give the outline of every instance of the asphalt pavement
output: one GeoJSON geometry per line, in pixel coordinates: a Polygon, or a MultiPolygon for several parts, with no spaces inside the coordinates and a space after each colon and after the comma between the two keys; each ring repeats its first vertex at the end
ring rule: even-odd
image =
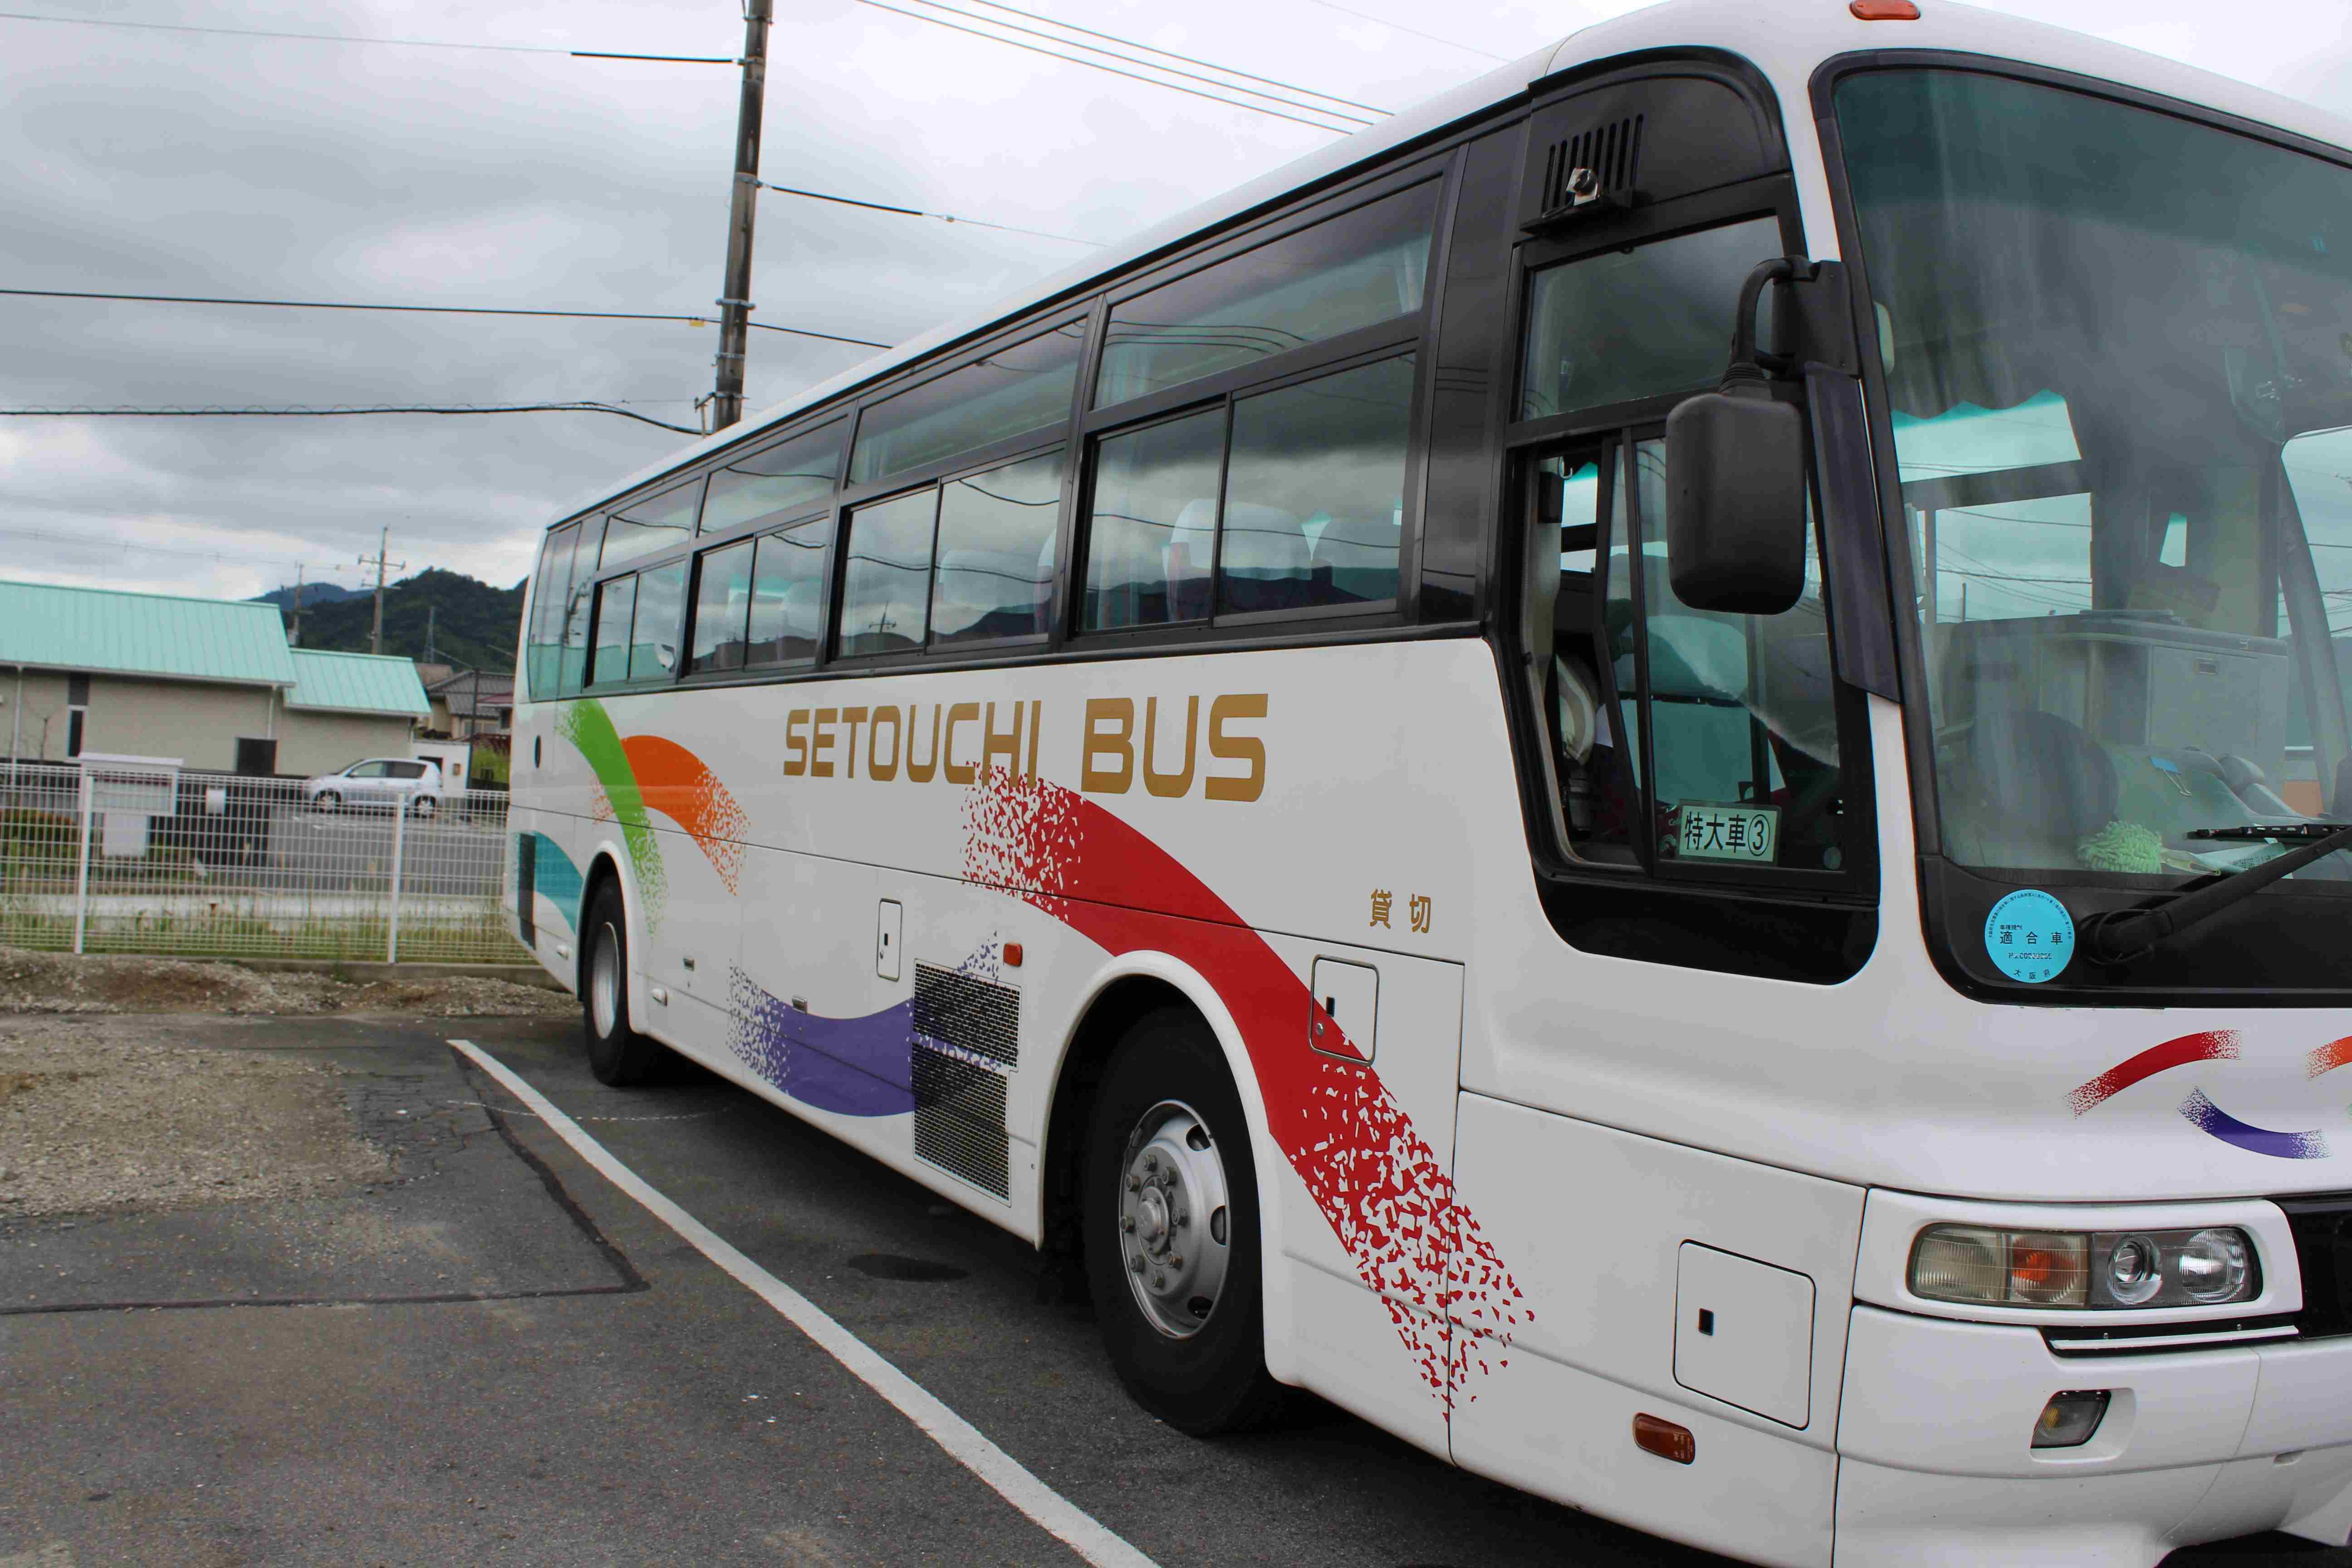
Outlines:
{"type": "MultiPolygon", "coordinates": [[[[152,1021],[190,1049],[283,1049],[343,1068],[359,1131],[396,1154],[395,1175],[343,1193],[180,1210],[0,1222],[0,1568],[123,1563],[777,1563],[828,1568],[903,1563],[1072,1564],[1079,1560],[754,1293],[625,1194],[445,1041],[458,1034],[524,1078],[643,1180],[888,1360],[1054,1490],[1164,1568],[1248,1563],[1393,1568],[1720,1562],[1460,1473],[1310,1398],[1271,1431],[1204,1444],[1168,1430],[1126,1401],[1083,1312],[1047,1289],[1030,1249],[746,1093],[688,1067],[649,1090],[610,1091],[588,1076],[571,1022],[170,1017],[152,1021]]],[[[2352,1556],[2273,1537],[2175,1555],[2173,1568],[2211,1563],[2352,1568],[2352,1556]]]]}

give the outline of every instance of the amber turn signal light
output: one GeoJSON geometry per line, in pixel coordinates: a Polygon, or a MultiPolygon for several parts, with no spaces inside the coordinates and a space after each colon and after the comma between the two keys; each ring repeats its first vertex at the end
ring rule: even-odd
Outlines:
{"type": "Polygon", "coordinates": [[[1024,950],[1022,942],[1009,942],[1003,945],[1003,962],[1008,967],[1021,967],[1024,962],[1024,950]]]}
{"type": "Polygon", "coordinates": [[[1633,1435],[1637,1447],[1644,1451],[1680,1464],[1687,1465],[1694,1462],[1696,1450],[1695,1437],[1687,1427],[1645,1414],[1637,1414],[1633,1420],[1633,1435]]]}
{"type": "Polygon", "coordinates": [[[1920,11],[1913,0],[1852,0],[1849,9],[1856,18],[1866,21],[1893,20],[1920,20],[1920,11]]]}

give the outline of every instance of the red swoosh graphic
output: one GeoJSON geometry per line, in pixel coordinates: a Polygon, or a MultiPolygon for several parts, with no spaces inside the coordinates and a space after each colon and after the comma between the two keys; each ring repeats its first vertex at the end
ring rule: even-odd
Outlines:
{"type": "Polygon", "coordinates": [[[2068,1099],[2078,1118],[2117,1093],[2150,1077],[2177,1067],[2201,1061],[2233,1058],[2240,1055],[2240,1033],[2234,1030],[2215,1030],[2181,1036],[2140,1052],[2074,1089],[2068,1099]]]}
{"type": "Polygon", "coordinates": [[[2347,1037],[2320,1047],[2310,1052],[2306,1059],[2308,1077],[2315,1079],[2334,1069],[2352,1063],[2352,1037],[2347,1037]]]}
{"type": "Polygon", "coordinates": [[[1261,1086],[1275,1139],[1349,1253],[1362,1280],[1378,1293],[1408,1354],[1449,1410],[1470,1398],[1469,1378],[1498,1368],[1518,1324],[1533,1318],[1521,1289],[1456,1193],[1445,1168],[1371,1068],[1330,1058],[1307,1048],[1307,1026],[1317,1007],[1304,982],[1233,910],[1181,863],[1113,814],[1059,784],[994,772],[966,797],[967,875],[1007,890],[1115,954],[1146,949],[1167,952],[1217,978],[1261,1086]]]}
{"type": "Polygon", "coordinates": [[[620,742],[646,805],[674,819],[700,848],[731,894],[736,892],[744,851],[741,840],[748,822],[744,813],[717,776],[695,753],[670,740],[656,735],[635,735],[620,742]]]}

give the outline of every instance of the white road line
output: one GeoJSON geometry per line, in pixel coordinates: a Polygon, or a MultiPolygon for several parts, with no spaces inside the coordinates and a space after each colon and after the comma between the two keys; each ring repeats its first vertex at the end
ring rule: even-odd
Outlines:
{"type": "Polygon", "coordinates": [[[572,1119],[520,1077],[467,1039],[447,1040],[529,1107],[591,1166],[700,1251],[718,1267],[759,1296],[914,1423],[952,1457],[1034,1522],[1097,1568],[1159,1568],[1150,1559],[1045,1484],[973,1426],[801,1294],[779,1280],[624,1165],[572,1119]]]}

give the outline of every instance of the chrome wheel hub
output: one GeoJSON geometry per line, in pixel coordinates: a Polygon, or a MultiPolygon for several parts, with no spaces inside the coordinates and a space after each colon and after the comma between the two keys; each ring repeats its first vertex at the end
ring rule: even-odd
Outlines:
{"type": "Polygon", "coordinates": [[[1189,1338],[1207,1321],[1223,1292],[1230,1258],[1230,1201],[1221,1156],[1203,1121],[1190,1107],[1163,1101],[1140,1119],[1129,1137],[1119,1172],[1121,1188],[1117,1210],[1120,1262],[1135,1299],[1152,1326],[1172,1338],[1189,1338]]]}
{"type": "Polygon", "coordinates": [[[620,965],[618,936],[611,923],[601,924],[595,934],[589,984],[592,1016],[598,1037],[608,1038],[614,1033],[620,1014],[620,965]]]}

